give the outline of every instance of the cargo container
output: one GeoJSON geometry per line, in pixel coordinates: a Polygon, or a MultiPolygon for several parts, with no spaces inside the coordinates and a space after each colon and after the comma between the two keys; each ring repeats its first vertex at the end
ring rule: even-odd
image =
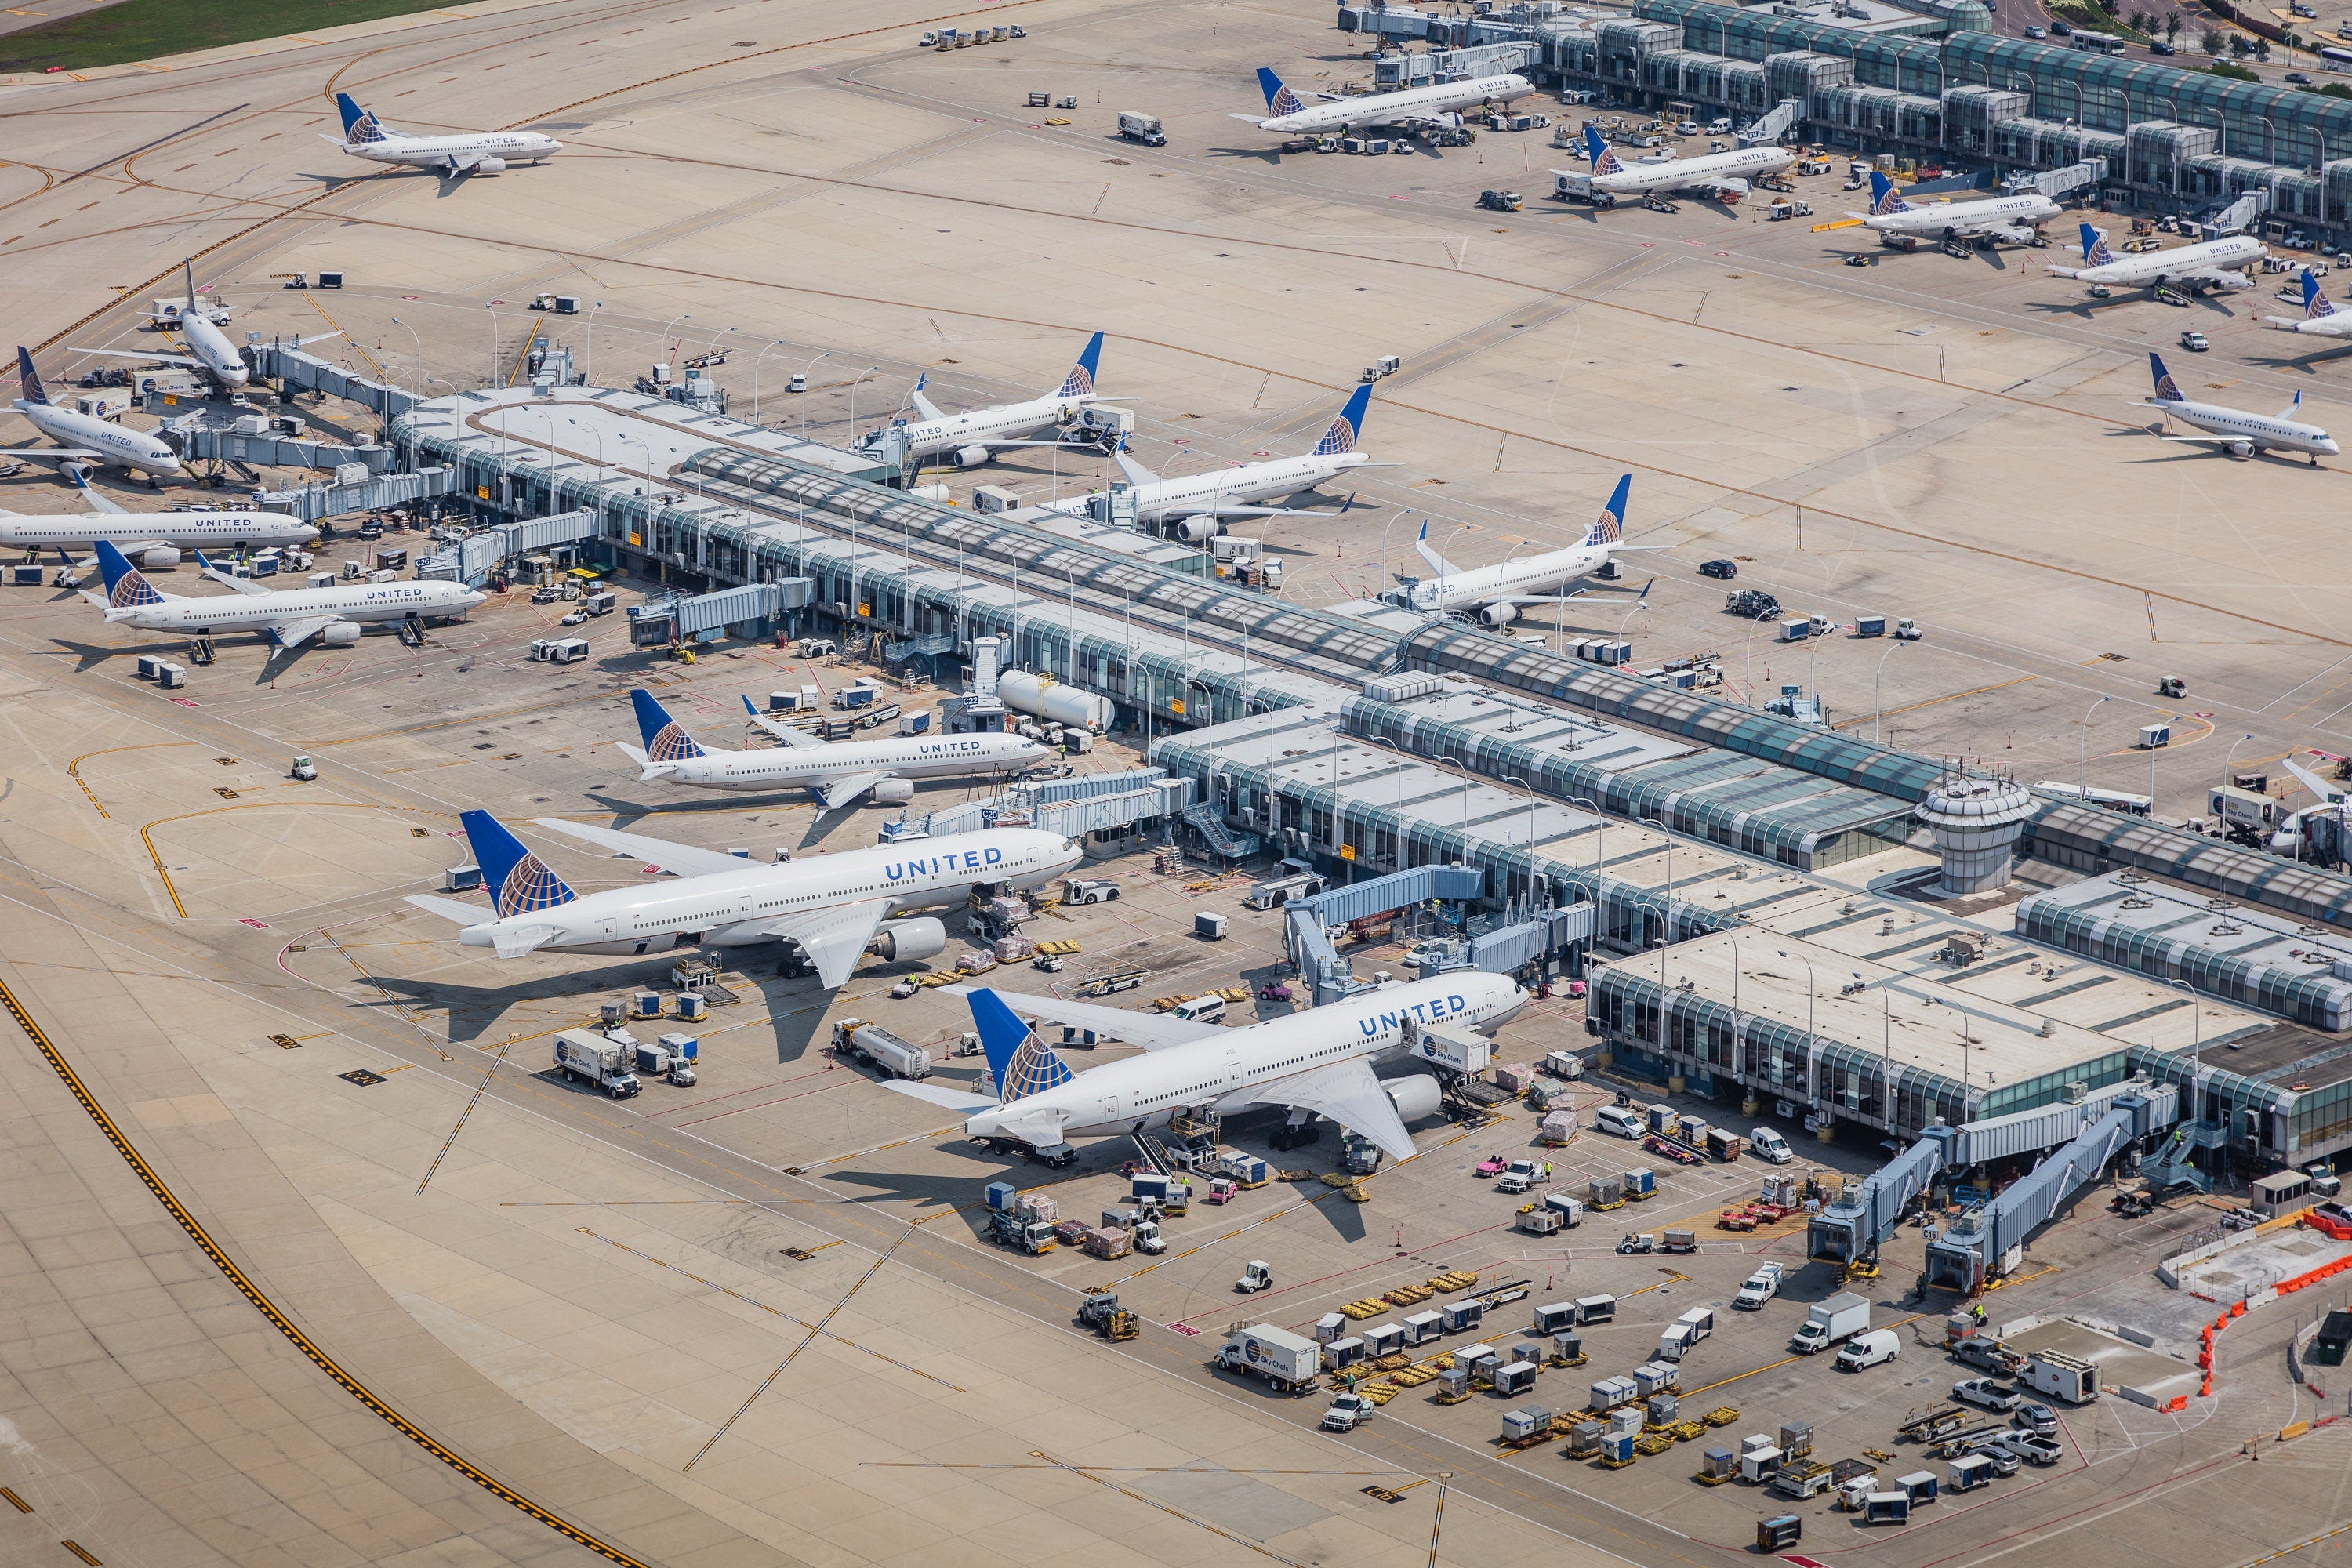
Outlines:
{"type": "Polygon", "coordinates": [[[1576,1300],[1577,1322],[1580,1326],[1613,1321],[1616,1310],[1616,1298],[1612,1295],[1594,1295],[1576,1300]]]}
{"type": "Polygon", "coordinates": [[[1678,1367],[1670,1363],[1655,1360],[1637,1365],[1629,1375],[1636,1386],[1637,1396],[1645,1399],[1655,1393],[1675,1391],[1679,1385],[1680,1372],[1678,1367]]]}
{"type": "Polygon", "coordinates": [[[1745,1141],[1726,1128],[1710,1126],[1706,1131],[1705,1142],[1706,1152],[1716,1161],[1722,1163],[1735,1163],[1745,1150],[1745,1141]]]}
{"type": "Polygon", "coordinates": [[[1597,1413],[1605,1413],[1630,1404],[1640,1397],[1639,1391],[1632,1379],[1621,1374],[1595,1382],[1589,1386],[1588,1408],[1597,1413]]]}
{"type": "Polygon", "coordinates": [[[1400,1323],[1389,1321],[1370,1325],[1364,1330],[1362,1336],[1368,1359],[1377,1360],[1402,1349],[1406,1342],[1406,1331],[1400,1323]]]}
{"type": "Polygon", "coordinates": [[[1624,1196],[1629,1201],[1642,1201],[1655,1195],[1657,1190],[1655,1172],[1649,1168],[1633,1168],[1622,1173],[1621,1179],[1624,1196]]]}
{"type": "Polygon", "coordinates": [[[1549,1432],[1554,1414],[1548,1409],[1528,1408],[1506,1412],[1502,1418],[1502,1436],[1504,1441],[1513,1443],[1526,1442],[1549,1432]]]}
{"type": "Polygon", "coordinates": [[[1433,1310],[1407,1317],[1402,1321],[1405,1346],[1416,1346],[1432,1342],[1441,1337],[1444,1331],[1442,1315],[1433,1310]]]}
{"type": "Polygon", "coordinates": [[[1193,931],[1196,937],[1210,941],[1221,941],[1226,939],[1229,923],[1229,918],[1222,913],[1205,912],[1195,912],[1193,931]]]}
{"type": "Polygon", "coordinates": [[[1768,1446],[1744,1452],[1739,1460],[1739,1473],[1742,1480],[1752,1483],[1762,1483],[1769,1480],[1780,1467],[1781,1457],[1778,1448],[1768,1446]]]}
{"type": "Polygon", "coordinates": [[[1131,1233],[1123,1227],[1100,1227],[1085,1231],[1080,1244],[1083,1250],[1094,1257],[1107,1260],[1126,1257],[1132,1251],[1133,1240],[1131,1233]]]}
{"type": "Polygon", "coordinates": [[[1550,1193],[1544,1199],[1545,1205],[1560,1215],[1563,1227],[1574,1228],[1581,1223],[1585,1205],[1582,1201],[1564,1193],[1550,1193]]]}
{"type": "Polygon", "coordinates": [[[1326,1370],[1336,1371],[1342,1370],[1365,1359],[1366,1350],[1365,1341],[1359,1337],[1350,1336],[1328,1342],[1323,1347],[1323,1364],[1326,1370]]]}
{"type": "Polygon", "coordinates": [[[1271,1325],[1260,1324],[1237,1330],[1217,1353],[1215,1364],[1223,1370],[1259,1376],[1278,1391],[1298,1393],[1313,1387],[1321,1368],[1322,1348],[1311,1340],[1271,1325]]]}
{"type": "Polygon", "coordinates": [[[1439,1310],[1444,1331],[1450,1333],[1475,1331],[1482,1326],[1486,1302],[1475,1298],[1441,1305],[1439,1310]]]}

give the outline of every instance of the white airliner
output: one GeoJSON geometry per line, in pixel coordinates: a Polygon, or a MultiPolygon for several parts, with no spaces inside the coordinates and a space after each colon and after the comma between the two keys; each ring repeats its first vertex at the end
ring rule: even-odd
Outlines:
{"type": "Polygon", "coordinates": [[[739,947],[777,942],[793,944],[828,989],[844,984],[869,944],[886,960],[921,959],[944,951],[945,929],[938,918],[898,919],[905,910],[963,905],[973,893],[1027,889],[1051,880],[1083,858],[1082,847],[1058,833],[1004,827],[761,866],[726,853],[554,819],[536,824],[676,874],[677,879],[579,895],[488,814],[469,809],[460,818],[493,903],[490,908],[429,895],[409,895],[407,902],[462,926],[461,945],[489,948],[502,960],[545,950],[628,955],[703,946],[739,947]]]}
{"type": "MultiPolygon", "coordinates": [[[[1183,539],[1197,542],[1216,534],[1220,519],[1282,515],[1300,509],[1255,504],[1309,490],[1351,468],[1376,465],[1354,448],[1368,408],[1370,384],[1360,385],[1308,455],[1235,465],[1224,469],[1164,479],[1129,457],[1123,447],[1114,456],[1133,489],[1139,523],[1173,523],[1183,539]]],[[[1047,509],[1071,515],[1086,515],[1093,500],[1089,495],[1045,503],[1047,509]]]]}
{"type": "Polygon", "coordinates": [[[2080,225],[2079,237],[2085,260],[2082,267],[2048,266],[2047,272],[2099,287],[2172,284],[2198,290],[2207,287],[2245,289],[2255,286],[2245,270],[2268,254],[2266,246],[2244,235],[2116,258],[2106,246],[2102,233],[2086,222],[2080,225]]]}
{"type": "Polygon", "coordinates": [[[336,98],[345,132],[341,138],[320,138],[340,146],[348,154],[373,162],[433,168],[451,180],[463,175],[500,174],[513,162],[539,163],[562,150],[562,142],[539,132],[474,132],[437,136],[410,135],[383,125],[372,111],[362,110],[349,95],[338,92],[336,98]]]}
{"type": "Polygon", "coordinates": [[[727,790],[772,791],[806,786],[829,812],[854,802],[871,791],[879,804],[903,804],[912,797],[912,779],[974,774],[1014,774],[1047,761],[1054,752],[1039,742],[1011,733],[902,736],[860,742],[825,742],[766,718],[743,698],[750,719],[785,743],[779,749],[732,751],[701,745],[647,692],[639,688],[630,693],[644,745],[619,747],[641,766],[640,780],[727,790]]]}
{"type": "Polygon", "coordinates": [[[1266,117],[1238,113],[1231,115],[1267,132],[1292,136],[1322,134],[1367,127],[1421,128],[1436,123],[1440,117],[1492,103],[1507,103],[1538,90],[1530,80],[1512,73],[1391,92],[1352,96],[1324,92],[1313,95],[1326,101],[1310,108],[1269,68],[1260,67],[1256,74],[1268,108],[1266,117]]]}
{"type": "Polygon", "coordinates": [[[31,361],[29,351],[20,345],[17,353],[21,395],[11,405],[44,436],[58,444],[56,447],[0,449],[0,458],[29,458],[58,463],[63,472],[79,485],[95,467],[111,465],[152,475],[176,474],[181,467],[177,454],[159,437],[127,428],[110,420],[51,403],[31,361]]]}
{"type": "Polygon", "coordinates": [[[2352,338],[2352,313],[2341,312],[2325,296],[2313,271],[2305,267],[2299,275],[2303,297],[2303,314],[2300,318],[2262,317],[2263,324],[2273,329],[2330,339],[2352,338]]]}
{"type": "Polygon", "coordinates": [[[2039,243],[2041,225],[2061,215],[2059,205],[2039,193],[1913,206],[1886,175],[1874,170],[1870,176],[1873,199],[1869,213],[1848,213],[1884,238],[1921,236],[1950,240],[1987,237],[2020,244],[2039,243]]]}
{"type": "Polygon", "coordinates": [[[1762,146],[1655,163],[1624,163],[1594,126],[1587,125],[1584,137],[1590,172],[1580,177],[1569,171],[1553,171],[1561,194],[1569,194],[1571,181],[1580,180],[1596,197],[1636,196],[1658,193],[1690,193],[1734,205],[1748,194],[1752,178],[1777,174],[1795,164],[1796,153],[1777,146],[1762,146]]]}
{"type": "Polygon", "coordinates": [[[215,568],[199,552],[196,558],[205,574],[237,591],[227,596],[193,597],[163,594],[109,542],[95,544],[106,592],[84,591],[82,596],[104,609],[107,624],[201,637],[244,631],[262,632],[278,647],[292,649],[317,637],[325,647],[350,647],[359,642],[364,624],[459,616],[488,596],[457,582],[411,581],[278,592],[215,568]]]}
{"type": "Polygon", "coordinates": [[[2305,454],[2315,468],[2321,456],[2337,456],[2338,445],[2324,429],[2291,419],[2300,407],[2300,390],[2288,406],[2273,417],[2186,399],[2157,353],[2150,351],[2149,361],[2155,395],[2143,405],[2163,412],[2168,432],[2174,418],[2204,433],[2193,436],[2164,436],[2167,441],[2216,446],[2231,456],[2243,457],[2272,449],[2305,454]]]}
{"type": "Polygon", "coordinates": [[[892,1079],[887,1088],[965,1115],[967,1134],[1000,1149],[1009,1143],[1044,1152],[1065,1144],[1071,1134],[1123,1134],[1165,1126],[1176,1116],[1208,1110],[1226,1117],[1261,1107],[1287,1106],[1301,1121],[1319,1115],[1365,1137],[1399,1160],[1416,1152],[1404,1122],[1437,1114],[1441,1100],[1438,1079],[1419,1071],[1384,1080],[1374,1072],[1373,1058],[1406,1051],[1421,1025],[1496,1026],[1517,1015],[1528,997],[1508,976],[1465,971],[1433,980],[1381,987],[1303,1013],[1236,1028],[1030,994],[973,990],[969,999],[999,1096],[892,1079]],[[1083,1027],[1142,1047],[1137,1056],[1076,1074],[1015,1013],[1083,1027]]]}
{"type": "MultiPolygon", "coordinates": [[[[176,326],[185,341],[186,353],[173,353],[139,350],[116,350],[74,347],[68,352],[83,354],[132,359],[195,371],[206,376],[222,393],[242,390],[249,382],[251,373],[237,349],[205,311],[193,306],[168,316],[150,315],[149,319],[176,326]]],[[[197,300],[191,260],[184,263],[188,300],[193,302],[197,300]]]]}
{"type": "Polygon", "coordinates": [[[103,539],[138,567],[150,570],[176,566],[185,550],[312,544],[319,531],[287,512],[268,510],[193,510],[140,514],[128,512],[91,490],[89,497],[102,507],[99,512],[65,515],[36,515],[0,510],[0,546],[33,550],[89,546],[103,539]]]}
{"type": "Polygon", "coordinates": [[[1454,566],[1427,542],[1426,521],[1415,549],[1440,576],[1411,584],[1405,593],[1409,607],[1430,615],[1473,609],[1486,625],[1500,628],[1517,619],[1519,605],[1559,600],[1559,589],[1595,570],[1614,552],[1668,548],[1662,546],[1629,546],[1622,543],[1622,525],[1630,496],[1630,474],[1621,478],[1603,510],[1579,543],[1558,551],[1469,570],[1454,566]]]}
{"type": "MultiPolygon", "coordinates": [[[[959,469],[987,463],[994,451],[1014,447],[1057,445],[1056,441],[1030,439],[1066,424],[1099,395],[1094,390],[1104,333],[1097,331],[1057,389],[1026,402],[947,415],[923,396],[921,377],[910,396],[922,420],[894,426],[905,435],[909,457],[923,461],[947,454],[959,469]]],[[[889,431],[871,432],[858,442],[859,450],[876,450],[889,437],[889,431]]]]}

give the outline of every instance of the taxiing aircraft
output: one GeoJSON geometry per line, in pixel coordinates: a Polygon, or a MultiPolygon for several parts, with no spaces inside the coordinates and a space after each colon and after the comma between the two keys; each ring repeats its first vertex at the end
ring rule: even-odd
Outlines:
{"type": "Polygon", "coordinates": [[[83,484],[94,468],[110,464],[152,476],[180,472],[181,464],[173,448],[159,437],[128,428],[109,419],[51,403],[31,360],[29,351],[20,345],[16,353],[21,395],[11,405],[44,436],[58,444],[56,447],[0,449],[0,458],[35,458],[53,462],[76,484],[83,484]]]}
{"type": "Polygon", "coordinates": [[[2261,317],[2263,324],[2273,329],[2330,339],[2352,339],[2352,313],[2340,312],[2326,297],[2314,272],[2306,267],[2299,275],[2303,298],[2303,313],[2300,318],[2261,317]]]}
{"type": "Polygon", "coordinates": [[[1310,107],[1270,68],[1260,67],[1255,73],[1268,110],[1265,117],[1234,112],[1232,117],[1254,124],[1259,131],[1288,136],[1328,134],[1367,127],[1391,127],[1414,131],[1440,123],[1440,118],[1494,103],[1507,103],[1537,91],[1531,80],[1512,73],[1397,91],[1350,96],[1326,92],[1312,95],[1322,101],[1310,107]]]}
{"type": "Polygon", "coordinates": [[[1664,546],[1630,546],[1622,543],[1622,525],[1629,502],[1631,474],[1622,477],[1602,510],[1579,542],[1558,551],[1467,570],[1454,565],[1428,542],[1425,521],[1415,549],[1439,576],[1408,584],[1405,596],[1409,608],[1425,613],[1473,612],[1486,626],[1502,627],[1517,619],[1520,606],[1559,600],[1559,588],[1591,573],[1616,552],[1668,548],[1664,546]]]}
{"type": "MultiPolygon", "coordinates": [[[[1798,156],[1788,149],[1768,145],[1654,163],[1624,163],[1595,126],[1586,126],[1583,139],[1591,169],[1584,179],[1591,192],[1605,205],[1619,197],[1661,194],[1690,194],[1734,205],[1749,193],[1750,179],[1780,173],[1794,165],[1798,156]]],[[[1553,170],[1556,176],[1570,173],[1553,170]]]]}
{"type": "MultiPolygon", "coordinates": [[[[910,396],[922,419],[892,427],[905,436],[909,458],[924,461],[945,455],[961,469],[985,464],[996,450],[1061,444],[1055,441],[1031,439],[1073,420],[1086,405],[1098,397],[1095,385],[1104,333],[1096,331],[1059,387],[1033,400],[950,416],[923,396],[924,374],[910,396]]],[[[858,442],[859,450],[873,451],[884,444],[890,431],[871,432],[858,442]]]]}
{"type": "Polygon", "coordinates": [[[1927,237],[1948,241],[1987,237],[2024,245],[2041,242],[2040,226],[2060,215],[2061,206],[2039,192],[1974,200],[1912,205],[1886,175],[1874,170],[1870,176],[1873,198],[1869,213],[1848,213],[1882,237],[1927,237]]]}
{"type": "Polygon", "coordinates": [[[946,947],[944,925],[936,918],[899,919],[908,910],[961,906],[976,891],[989,895],[1047,883],[1084,858],[1080,845],[1060,834],[1025,828],[996,828],[762,866],[730,854],[555,819],[539,819],[538,825],[676,874],[674,879],[580,895],[488,813],[469,809],[460,819],[493,902],[489,908],[432,895],[408,895],[407,902],[461,926],[460,945],[489,948],[502,960],[545,950],[628,955],[703,946],[742,947],[779,942],[793,946],[828,989],[844,984],[869,946],[888,961],[929,958],[946,947]]]}
{"type": "Polygon", "coordinates": [[[2299,389],[2288,406],[2273,416],[2187,400],[2157,353],[2148,353],[2155,395],[2143,405],[2163,412],[2166,430],[2175,418],[2202,433],[2190,436],[2164,435],[2166,441],[2214,446],[2232,456],[2244,457],[2269,450],[2303,453],[2315,468],[2321,456],[2336,456],[2340,448],[2323,428],[2294,421],[2291,416],[2299,412],[2301,395],[2299,389]]]}
{"type": "Polygon", "coordinates": [[[2103,234],[2086,222],[2080,225],[2079,237],[2084,258],[2082,267],[2047,266],[2048,273],[2089,284],[2095,288],[2173,285],[2195,290],[2209,288],[2245,289],[2255,286],[2245,269],[2269,254],[2265,245],[2245,235],[2117,258],[2107,247],[2103,234]]]}
{"type": "Polygon", "coordinates": [[[976,989],[968,995],[997,1093],[891,1079],[887,1088],[966,1116],[966,1133],[991,1145],[1053,1151],[1075,1135],[1122,1135],[1167,1125],[1176,1117],[1206,1110],[1226,1117],[1262,1107],[1288,1107],[1298,1124],[1321,1116],[1361,1135],[1400,1161],[1417,1152],[1404,1123],[1436,1114],[1442,1102],[1438,1079],[1420,1071],[1383,1079],[1374,1071],[1374,1058],[1408,1052],[1423,1025],[1497,1026],[1524,1008],[1528,994],[1507,976],[1465,971],[1427,981],[1381,986],[1304,1013],[1236,1028],[1038,995],[976,989]],[[1139,1046],[1140,1055],[1076,1073],[1018,1016],[1050,1019],[1139,1046]]]}
{"type": "Polygon", "coordinates": [[[197,597],[163,594],[111,542],[101,540],[95,546],[105,591],[83,590],[83,597],[104,610],[107,624],[202,637],[234,632],[260,632],[279,647],[296,648],[315,637],[325,647],[348,647],[358,643],[365,625],[459,616],[488,597],[461,583],[432,581],[358,584],[278,592],[216,568],[198,552],[195,559],[207,575],[235,590],[230,595],[197,597]]]}
{"type": "Polygon", "coordinates": [[[540,163],[563,150],[562,142],[534,132],[472,132],[436,136],[410,135],[383,125],[372,111],[362,110],[347,93],[335,96],[345,131],[342,138],[321,137],[352,156],[379,163],[432,168],[451,179],[471,174],[498,174],[516,162],[540,163]]]}

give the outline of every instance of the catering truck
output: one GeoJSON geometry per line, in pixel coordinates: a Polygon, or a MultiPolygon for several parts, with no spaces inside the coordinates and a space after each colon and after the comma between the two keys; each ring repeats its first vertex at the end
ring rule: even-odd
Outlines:
{"type": "Polygon", "coordinates": [[[617,1100],[636,1095],[642,1087],[631,1068],[635,1042],[615,1041],[588,1030],[565,1030],[558,1032],[554,1043],[554,1065],[559,1070],[580,1079],[617,1100]]]}
{"type": "Polygon", "coordinates": [[[1294,1394],[1304,1393],[1314,1385],[1321,1368],[1322,1346],[1313,1340],[1265,1323],[1238,1329],[1220,1349],[1212,1363],[1217,1369],[1263,1377],[1276,1391],[1294,1394]]]}

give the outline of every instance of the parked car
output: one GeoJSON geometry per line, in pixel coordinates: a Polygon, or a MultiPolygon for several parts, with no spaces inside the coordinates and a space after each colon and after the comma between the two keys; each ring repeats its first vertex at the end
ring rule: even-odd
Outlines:
{"type": "Polygon", "coordinates": [[[2311,82],[2311,79],[2304,73],[2298,72],[2287,72],[2283,79],[2286,83],[2297,85],[2307,85],[2311,82]]]}
{"type": "Polygon", "coordinates": [[[2003,1449],[2036,1468],[2055,1465],[2064,1455],[2063,1446],[2055,1438],[2028,1432],[2014,1430],[2000,1435],[2003,1449]]]}
{"type": "Polygon", "coordinates": [[[2025,30],[2025,36],[2032,39],[2046,39],[2049,36],[2048,30],[2038,25],[2029,25],[2025,30]]]}
{"type": "Polygon", "coordinates": [[[1632,1140],[1638,1140],[1644,1135],[1646,1129],[1641,1114],[1628,1108],[1611,1105],[1601,1107],[1596,1113],[1596,1127],[1600,1131],[1632,1140]]]}
{"type": "Polygon", "coordinates": [[[1698,569],[1702,575],[1721,580],[1729,580],[1738,576],[1738,565],[1728,559],[1715,559],[1702,563],[1698,569]]]}
{"type": "Polygon", "coordinates": [[[2036,1401],[2027,1401],[2021,1404],[2011,1415],[2015,1427],[2038,1436],[2054,1436],[2060,1429],[2057,1416],[2051,1406],[2036,1401]]]}
{"type": "Polygon", "coordinates": [[[2011,1389],[1983,1376],[1958,1381],[1953,1385],[1950,1397],[1957,1401],[1974,1405],[2004,1414],[2015,1410],[2021,1402],[2020,1395],[2011,1389]]]}

